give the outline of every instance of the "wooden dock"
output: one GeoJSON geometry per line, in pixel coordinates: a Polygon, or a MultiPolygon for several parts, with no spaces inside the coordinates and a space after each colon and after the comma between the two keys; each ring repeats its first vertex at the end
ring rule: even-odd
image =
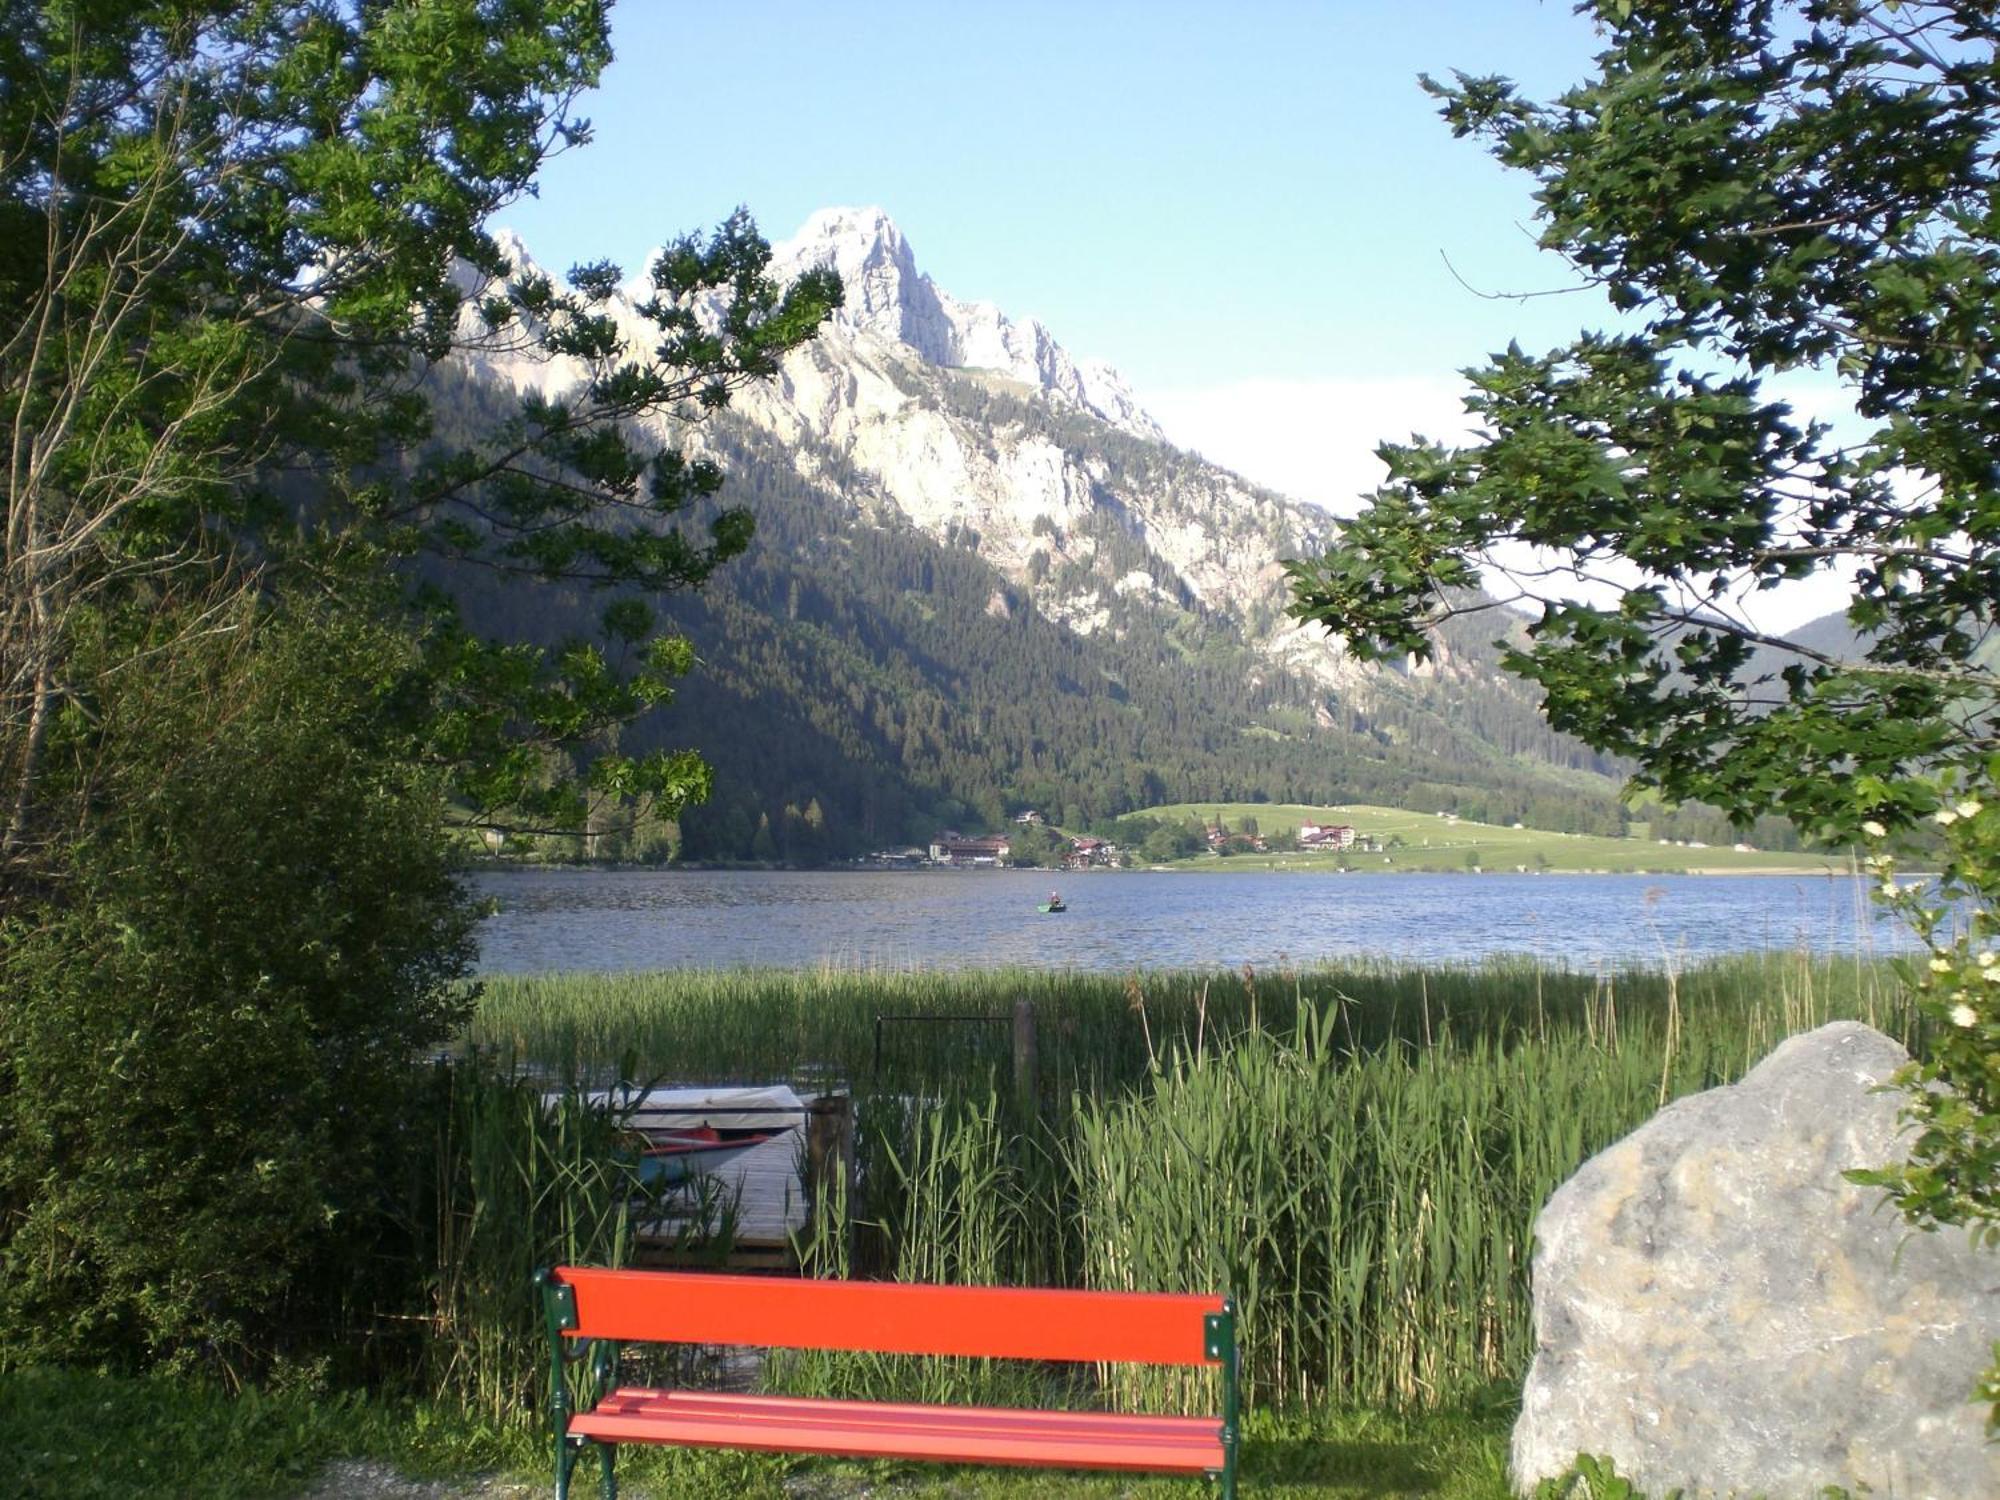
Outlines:
{"type": "Polygon", "coordinates": [[[782,1270],[796,1267],[794,1245],[809,1223],[816,1175],[852,1170],[851,1103],[844,1095],[822,1097],[799,1107],[797,1121],[777,1131],[772,1138],[718,1166],[703,1183],[680,1190],[687,1209],[636,1225],[635,1264],[657,1266],[714,1265],[714,1255],[706,1232],[716,1226],[702,1222],[716,1203],[729,1203],[734,1229],[730,1251],[721,1263],[729,1268],[782,1270]]]}
{"type": "Polygon", "coordinates": [[[793,1234],[803,1231],[808,1220],[808,1198],[803,1169],[805,1136],[802,1126],[792,1126],[707,1174],[711,1185],[706,1192],[693,1183],[681,1191],[691,1204],[688,1211],[637,1225],[637,1264],[677,1264],[703,1259],[702,1247],[690,1241],[701,1234],[696,1199],[712,1195],[734,1205],[735,1236],[728,1265],[789,1265],[793,1234]]]}

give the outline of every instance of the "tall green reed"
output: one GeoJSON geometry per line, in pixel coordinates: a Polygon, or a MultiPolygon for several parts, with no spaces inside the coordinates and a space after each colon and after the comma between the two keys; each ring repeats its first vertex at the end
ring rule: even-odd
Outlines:
{"type": "Polygon", "coordinates": [[[621,1147],[622,1124],[613,1111],[574,1087],[560,1089],[480,1060],[445,1068],[428,1159],[430,1175],[417,1242],[430,1270],[423,1377],[431,1391],[452,1395],[482,1415],[504,1420],[528,1408],[546,1369],[545,1341],[530,1281],[537,1268],[558,1263],[622,1264],[629,1252],[635,1173],[621,1147]]]}
{"type": "MultiPolygon", "coordinates": [[[[1355,1039],[1380,1032],[1346,995],[1325,1010],[1297,1008],[1286,1036],[1264,1027],[1210,1050],[1175,1044],[1136,1091],[1078,1099],[1068,1140],[1087,1282],[1112,1288],[1229,1290],[1238,1299],[1246,1391],[1262,1405],[1446,1405],[1523,1372],[1530,1351],[1528,1277],[1534,1215],[1586,1158],[1647,1120],[1663,1100],[1735,1079],[1789,1032],[1828,1020],[1834,1008],[1810,965],[1746,994],[1738,970],[1728,966],[1641,983],[1609,974],[1575,996],[1574,1014],[1535,1026],[1464,1027],[1469,1008],[1447,986],[1420,989],[1418,1023],[1432,1038],[1422,1046],[1393,1031],[1373,1046],[1355,1039]]],[[[1907,1030],[1876,997],[1845,997],[1907,1030]]]]}
{"type": "Polygon", "coordinates": [[[1422,967],[1373,958],[1301,969],[1124,976],[1023,969],[951,974],[858,969],[684,971],[632,974],[561,974],[489,977],[467,1039],[537,1061],[562,1076],[611,1076],[623,1067],[669,1079],[832,1082],[915,1094],[967,1089],[986,1075],[1006,1076],[1009,1037],[1004,1021],[1018,999],[1035,1005],[1045,1094],[1098,1093],[1143,1081],[1151,1060],[1173,1045],[1196,1047],[1258,1027],[1287,1035],[1302,1006],[1341,1014],[1334,1041],[1349,1051],[1376,1050],[1395,1039],[1427,1046],[1442,1041],[1541,1039],[1580,1027],[1600,1041],[1613,1040],[1623,1012],[1663,1009],[1671,983],[1684,1010],[1722,1009],[1742,1020],[1747,1044],[1763,1044],[1820,1016],[1892,1013],[1895,984],[1887,963],[1773,951],[1668,968],[1577,969],[1519,957],[1422,967]],[[974,1017],[978,1020],[885,1021],[877,1032],[876,1016],[974,1017]]]}
{"type": "MultiPolygon", "coordinates": [[[[1275,973],[1103,976],[1032,972],[950,975],[835,971],[551,977],[493,982],[474,1031],[556,1068],[608,1076],[623,1067],[692,1080],[843,1079],[857,1092],[857,1175],[852,1195],[838,1182],[801,1250],[809,1271],[955,1282],[1229,1291],[1239,1300],[1247,1392],[1265,1406],[1448,1404],[1523,1371],[1529,1351],[1527,1272],[1534,1213],[1584,1159],[1644,1121],[1663,1100],[1738,1077],[1785,1036],[1839,1016],[1858,1017],[1913,1039],[1887,964],[1768,953],[1678,967],[1584,971],[1514,960],[1425,968],[1374,961],[1275,973]],[[876,1043],[877,1014],[1004,1016],[1021,997],[1037,1007],[1043,1080],[1039,1115],[1019,1119],[1005,1087],[1007,1028],[974,1022],[907,1025],[876,1043]]],[[[794,1388],[917,1399],[1050,1398],[1212,1405],[1206,1380],[1105,1371],[1096,1390],[1062,1389],[1047,1371],[994,1370],[975,1363],[806,1355],[782,1362],[778,1378],[794,1388]]],[[[579,1163],[581,1202],[596,1201],[579,1163]]]]}

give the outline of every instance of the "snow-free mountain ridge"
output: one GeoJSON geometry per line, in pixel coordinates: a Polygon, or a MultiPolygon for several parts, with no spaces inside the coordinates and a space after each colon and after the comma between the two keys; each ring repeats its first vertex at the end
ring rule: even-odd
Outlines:
{"type": "MultiPolygon", "coordinates": [[[[909,240],[880,208],[830,208],[812,215],[795,235],[773,246],[773,270],[781,279],[827,264],[842,276],[847,303],[818,338],[789,357],[778,379],[739,391],[731,414],[790,448],[802,476],[826,482],[860,515],[903,522],[975,550],[1052,617],[1081,633],[1117,628],[1122,609],[1146,605],[1228,618],[1272,662],[1329,686],[1355,687],[1360,674],[1335,644],[1290,625],[1280,559],[1313,551],[1327,536],[1328,518],[1171,445],[1122,377],[1106,363],[1074,358],[1040,322],[954,296],[921,271],[909,240]]],[[[553,394],[583,374],[570,362],[475,356],[484,373],[553,394]]],[[[647,288],[643,267],[609,305],[638,349],[650,343],[635,309],[647,288]]],[[[504,230],[495,236],[519,273],[535,269],[529,248],[504,230]]],[[[700,429],[674,428],[661,437],[697,448],[709,440],[700,429]]]]}
{"type": "Polygon", "coordinates": [[[812,265],[831,265],[841,276],[848,300],[838,317],[844,326],[902,343],[932,366],[986,370],[1031,384],[1056,399],[1068,401],[1139,437],[1165,437],[1118,372],[1105,362],[1074,359],[1036,318],[1011,319],[991,303],[960,301],[918,270],[913,252],[898,227],[880,208],[829,208],[813,214],[793,237],[774,246],[773,271],[787,280],[812,265]]]}

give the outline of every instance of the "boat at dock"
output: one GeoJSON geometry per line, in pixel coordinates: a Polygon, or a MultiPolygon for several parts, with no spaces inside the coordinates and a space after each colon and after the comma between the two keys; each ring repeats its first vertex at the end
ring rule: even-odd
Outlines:
{"type": "Polygon", "coordinates": [[[776,1138],[780,1131],[753,1129],[721,1130],[705,1127],[682,1130],[669,1130],[640,1135],[643,1142],[638,1149],[639,1180],[644,1184],[669,1184],[682,1182],[702,1174],[711,1173],[740,1156],[776,1138]]]}
{"type": "Polygon", "coordinates": [[[784,1136],[799,1141],[807,1108],[791,1088],[780,1085],[764,1087],[656,1088],[595,1092],[591,1097],[606,1104],[619,1119],[636,1154],[641,1182],[669,1186],[711,1173],[784,1136]]]}

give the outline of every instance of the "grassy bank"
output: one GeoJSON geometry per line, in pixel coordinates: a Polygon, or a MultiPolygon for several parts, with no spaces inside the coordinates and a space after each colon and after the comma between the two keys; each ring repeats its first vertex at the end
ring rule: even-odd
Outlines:
{"type": "MultiPolygon", "coordinates": [[[[403,1339],[415,1353],[384,1359],[423,1400],[340,1394],[312,1369],[276,1392],[231,1397],[189,1382],[11,1369],[0,1377],[0,1493],[63,1496],[299,1494],[327,1458],[370,1458],[410,1473],[540,1472],[542,1348],[527,1272],[553,1260],[617,1263],[630,1246],[631,1186],[612,1145],[617,1125],[554,1080],[780,1081],[849,1087],[857,1099],[856,1190],[800,1247],[810,1272],[953,1282],[1230,1290],[1240,1303],[1253,1493],[1307,1497],[1503,1496],[1506,1405],[1530,1354],[1527,1275],[1534,1213],[1579,1163],[1677,1096],[1739,1077],[1787,1034],[1853,1016],[1915,1041],[1888,965],[1769,952],[1670,970],[1576,973],[1518,960],[1426,969],[1375,962],[1284,972],[1112,977],[1025,972],[938,975],[821,971],[542,976],[489,982],[468,1038],[493,1066],[445,1068],[412,1212],[412,1249],[431,1269],[428,1307],[366,1328],[370,1348],[403,1339]],[[1039,1097],[1024,1112],[1010,1087],[1005,1017],[1019,998],[1034,1002],[1042,1050],[1039,1097]]],[[[814,1355],[780,1361],[768,1378],[795,1394],[1213,1409],[1205,1375],[1055,1381],[1048,1371],[965,1362],[814,1355]]],[[[642,1456],[628,1468],[639,1494],[859,1496],[889,1480],[910,1496],[1185,1493],[1185,1485],[681,1454],[642,1456]]]]}
{"type": "MultiPolygon", "coordinates": [[[[30,1500],[276,1500],[363,1493],[442,1500],[516,1493],[487,1481],[515,1481],[542,1495],[550,1486],[545,1443],[526,1421],[495,1425],[455,1406],[299,1388],[228,1393],[190,1379],[31,1369],[0,1374],[0,1494],[30,1500]],[[390,1474],[424,1483],[423,1489],[395,1483],[390,1474]]],[[[1505,1500],[1504,1455],[1510,1412],[1493,1408],[1441,1416],[1349,1411],[1290,1421],[1252,1413],[1247,1425],[1243,1475],[1248,1493],[1284,1500],[1505,1500]]],[[[620,1460],[621,1491],[636,1500],[857,1500],[888,1488],[910,1500],[1026,1500],[1052,1494],[1094,1500],[1147,1495],[1176,1500],[1201,1492],[1186,1480],[877,1464],[634,1448],[620,1460]]]]}
{"type": "Polygon", "coordinates": [[[1293,804],[1185,803],[1146,808],[1136,815],[1171,822],[1220,820],[1233,831],[1252,818],[1260,834],[1295,833],[1304,822],[1352,825],[1360,836],[1385,846],[1378,851],[1238,853],[1223,860],[1207,853],[1177,863],[1176,867],[1319,870],[1351,869],[1356,872],[1463,872],[1474,867],[1489,872],[1776,874],[1815,873],[1847,876],[1852,865],[1845,857],[1721,847],[1698,847],[1640,838],[1618,838],[1479,823],[1455,817],[1362,804],[1314,807],[1293,804]]]}

